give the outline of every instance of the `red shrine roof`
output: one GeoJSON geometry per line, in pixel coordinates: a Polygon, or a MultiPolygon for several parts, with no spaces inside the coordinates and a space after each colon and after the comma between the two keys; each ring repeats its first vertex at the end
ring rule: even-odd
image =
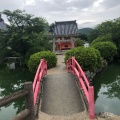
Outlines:
{"type": "Polygon", "coordinates": [[[71,35],[77,35],[78,31],[78,27],[76,21],[76,20],[72,21],[65,21],[59,22],[55,22],[55,25],[53,29],[53,36],[58,36],[71,35]]]}

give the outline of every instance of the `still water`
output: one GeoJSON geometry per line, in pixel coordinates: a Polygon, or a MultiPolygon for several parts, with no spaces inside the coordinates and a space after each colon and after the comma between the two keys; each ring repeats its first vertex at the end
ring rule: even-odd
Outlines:
{"type": "MultiPolygon", "coordinates": [[[[10,65],[12,66],[4,66],[0,66],[0,98],[1,98],[12,93],[21,89],[23,89],[23,86],[24,82],[29,81],[33,81],[33,75],[29,72],[27,68],[22,67],[18,66],[17,67],[12,64],[10,65]],[[10,69],[9,67],[10,67],[12,68],[10,69]]],[[[9,120],[14,116],[25,108],[24,103],[25,102],[24,99],[26,98],[22,98],[18,100],[16,100],[16,101],[9,104],[5,106],[0,108],[0,120],[9,120]]]]}
{"type": "Polygon", "coordinates": [[[102,111],[105,112],[110,112],[115,114],[120,115],[120,63],[115,63],[110,65],[100,73],[94,78],[94,82],[93,83],[95,91],[95,110],[97,114],[102,111]]]}

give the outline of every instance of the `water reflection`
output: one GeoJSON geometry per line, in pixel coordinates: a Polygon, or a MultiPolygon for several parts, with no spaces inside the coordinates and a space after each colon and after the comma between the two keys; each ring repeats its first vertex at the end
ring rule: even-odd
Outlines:
{"type": "Polygon", "coordinates": [[[10,69],[15,69],[15,63],[7,63],[7,67],[10,69]]]}
{"type": "Polygon", "coordinates": [[[102,111],[105,111],[114,113],[118,115],[120,115],[120,64],[113,64],[111,65],[101,73],[97,75],[94,79],[93,86],[94,84],[95,94],[95,105],[96,113],[98,113],[102,111]]]}
{"type": "MultiPolygon", "coordinates": [[[[21,67],[17,67],[14,69],[9,69],[9,68],[5,66],[1,66],[0,69],[0,98],[1,98],[12,93],[21,89],[23,89],[23,86],[24,82],[28,81],[32,81],[33,80],[33,76],[28,70],[28,69],[21,67]]],[[[5,106],[1,108],[0,115],[0,120],[3,119],[1,120],[6,120],[11,119],[12,116],[16,114],[23,110],[25,107],[24,101],[25,103],[24,99],[26,98],[22,98],[18,100],[16,100],[16,101],[5,106]],[[11,111],[6,113],[6,111],[8,111],[8,109],[11,111]],[[7,114],[9,115],[6,115],[7,114]]]]}
{"type": "Polygon", "coordinates": [[[118,75],[115,80],[115,81],[110,84],[106,85],[103,85],[103,87],[107,87],[107,91],[102,93],[102,94],[107,96],[107,97],[111,99],[115,97],[119,98],[120,100],[120,76],[118,75]]]}

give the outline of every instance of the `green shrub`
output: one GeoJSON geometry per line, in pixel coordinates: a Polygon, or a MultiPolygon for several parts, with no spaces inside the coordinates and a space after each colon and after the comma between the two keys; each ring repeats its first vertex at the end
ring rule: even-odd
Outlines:
{"type": "Polygon", "coordinates": [[[117,54],[117,47],[111,42],[98,42],[94,44],[91,46],[98,50],[103,58],[107,60],[107,62],[112,62],[113,61],[113,57],[117,54]]]}
{"type": "Polygon", "coordinates": [[[105,42],[109,41],[112,42],[112,38],[111,34],[106,34],[108,35],[104,35],[100,36],[96,39],[92,41],[91,45],[92,45],[98,42],[105,42]]]}
{"type": "Polygon", "coordinates": [[[40,51],[42,52],[34,53],[34,54],[30,56],[30,58],[28,62],[28,67],[31,72],[36,72],[37,69],[40,62],[40,59],[44,59],[43,58],[47,61],[48,67],[49,68],[55,67],[57,63],[57,58],[55,54],[49,51],[40,51]]]}
{"type": "Polygon", "coordinates": [[[82,69],[86,71],[87,70],[93,71],[97,69],[97,68],[101,68],[101,56],[98,50],[95,49],[91,47],[86,48],[84,47],[76,47],[78,48],[74,48],[70,50],[67,52],[66,51],[65,58],[65,62],[68,58],[72,58],[70,57],[75,56],[76,59],[82,68],[82,69]]]}

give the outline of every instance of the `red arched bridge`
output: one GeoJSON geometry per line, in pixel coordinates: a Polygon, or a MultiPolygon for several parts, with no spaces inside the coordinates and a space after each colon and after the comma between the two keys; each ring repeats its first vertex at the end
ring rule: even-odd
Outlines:
{"type": "MultiPolygon", "coordinates": [[[[60,64],[58,67],[61,67],[61,71],[60,71],[56,74],[57,70],[52,70],[56,73],[47,75],[47,62],[43,59],[41,59],[41,60],[36,73],[33,84],[30,82],[25,83],[24,85],[24,89],[20,91],[16,92],[1,99],[0,100],[0,107],[4,106],[13,101],[24,96],[26,97],[26,109],[24,110],[13,118],[12,120],[24,120],[22,119],[31,120],[35,120],[37,115],[37,120],[50,120],[54,119],[55,120],[59,119],[59,116],[64,116],[68,120],[65,116],[69,116],[69,120],[70,118],[78,120],[78,119],[83,120],[81,116],[84,112],[85,110],[86,112],[85,120],[91,119],[95,119],[94,102],[94,87],[90,85],[90,84],[84,73],[82,69],[74,57],[72,57],[66,61],[66,67],[67,71],[66,73],[64,67],[62,68],[60,64]],[[87,118],[86,116],[88,116],[88,119],[87,118]]],[[[60,120],[64,120],[64,117],[61,119],[60,120]]]]}

